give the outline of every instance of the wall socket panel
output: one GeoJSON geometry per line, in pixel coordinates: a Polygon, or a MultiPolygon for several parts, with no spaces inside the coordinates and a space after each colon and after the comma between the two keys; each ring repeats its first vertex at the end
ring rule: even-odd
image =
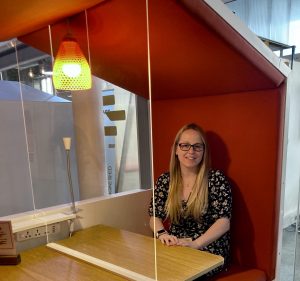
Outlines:
{"type": "Polygon", "coordinates": [[[22,231],[16,233],[16,239],[18,242],[26,240],[31,239],[42,237],[47,235],[56,234],[60,232],[60,223],[54,223],[46,226],[42,226],[34,228],[29,229],[22,231]]]}

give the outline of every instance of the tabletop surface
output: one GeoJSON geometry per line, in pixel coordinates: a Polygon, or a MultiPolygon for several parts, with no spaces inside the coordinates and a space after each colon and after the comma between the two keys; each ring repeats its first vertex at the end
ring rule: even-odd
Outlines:
{"type": "MultiPolygon", "coordinates": [[[[72,237],[57,242],[55,243],[95,258],[155,280],[168,281],[175,281],[192,280],[223,264],[223,258],[209,253],[185,247],[164,245],[157,240],[146,236],[115,228],[102,225],[98,225],[74,233],[72,237]],[[156,260],[154,247],[156,242],[156,260]],[[155,270],[155,264],[157,264],[157,270],[155,270]]],[[[21,263],[16,266],[0,266],[0,281],[4,275],[6,281],[23,280],[55,281],[78,280],[82,281],[91,280],[128,280],[128,278],[117,275],[103,269],[77,259],[68,255],[62,254],[45,246],[41,246],[21,253],[21,263]]]]}
{"type": "Polygon", "coordinates": [[[156,243],[156,248],[157,274],[158,280],[170,280],[174,281],[179,280],[191,280],[195,277],[203,275],[212,269],[223,264],[223,257],[214,255],[201,251],[185,247],[175,246],[168,246],[164,245],[159,241],[150,237],[102,225],[98,225],[79,232],[75,233],[73,237],[57,242],[59,244],[78,251],[101,260],[114,264],[120,267],[128,269],[151,278],[155,279],[155,263],[154,240],[156,243]]]}

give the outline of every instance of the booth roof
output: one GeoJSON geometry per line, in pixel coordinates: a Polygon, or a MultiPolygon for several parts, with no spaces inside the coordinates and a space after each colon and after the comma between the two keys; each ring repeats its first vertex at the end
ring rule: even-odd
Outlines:
{"type": "Polygon", "coordinates": [[[46,1],[31,0],[30,5],[20,0],[5,1],[1,5],[2,12],[8,9],[7,14],[2,25],[7,27],[1,33],[6,33],[0,39],[8,39],[8,29],[12,29],[11,36],[19,35],[19,39],[27,44],[50,54],[52,46],[55,55],[62,39],[70,30],[79,42],[86,56],[90,55],[92,71],[94,75],[146,98],[159,99],[171,99],[214,95],[270,89],[279,87],[285,80],[287,76],[286,68],[274,54],[245,26],[237,18],[222,2],[213,0],[204,0],[200,1],[188,0],[175,1],[171,0],[149,0],[146,10],[146,1],[136,0],[113,0],[109,1],[91,0],[73,0],[71,6],[67,5],[68,0],[56,0],[51,2],[51,10],[46,1]],[[50,41],[48,24],[50,24],[52,37],[50,41]],[[149,17],[149,25],[147,28],[146,11],[149,17]],[[236,26],[243,26],[239,31],[236,26]],[[68,21],[62,18],[70,17],[68,21]],[[90,38],[87,42],[87,32],[90,38]],[[148,58],[148,45],[150,54],[148,58]],[[11,5],[15,1],[17,5],[11,5]]]}

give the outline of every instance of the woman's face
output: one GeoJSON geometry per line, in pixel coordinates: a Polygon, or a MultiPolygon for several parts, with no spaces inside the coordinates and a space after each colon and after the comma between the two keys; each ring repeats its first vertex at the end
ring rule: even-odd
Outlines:
{"type": "Polygon", "coordinates": [[[180,163],[181,169],[197,170],[198,165],[199,165],[203,158],[204,152],[204,145],[201,136],[197,131],[190,129],[188,129],[183,132],[179,140],[178,144],[176,148],[176,154],[180,163]]]}

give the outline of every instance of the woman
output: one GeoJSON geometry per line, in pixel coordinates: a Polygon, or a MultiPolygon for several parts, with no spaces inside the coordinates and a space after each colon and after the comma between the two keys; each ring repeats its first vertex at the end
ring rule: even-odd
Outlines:
{"type": "Polygon", "coordinates": [[[181,128],[177,134],[172,148],[170,166],[170,172],[162,174],[158,179],[155,186],[154,193],[155,211],[153,208],[153,199],[151,200],[149,208],[150,222],[150,226],[157,239],[168,246],[177,245],[185,246],[210,252],[224,257],[225,261],[224,266],[217,269],[209,273],[210,276],[223,269],[228,264],[230,245],[230,237],[229,233],[232,203],[231,190],[230,186],[226,178],[221,171],[209,169],[210,159],[207,142],[203,131],[197,124],[189,124],[181,128]],[[163,224],[167,219],[170,224],[169,229],[166,229],[163,224]]]}

